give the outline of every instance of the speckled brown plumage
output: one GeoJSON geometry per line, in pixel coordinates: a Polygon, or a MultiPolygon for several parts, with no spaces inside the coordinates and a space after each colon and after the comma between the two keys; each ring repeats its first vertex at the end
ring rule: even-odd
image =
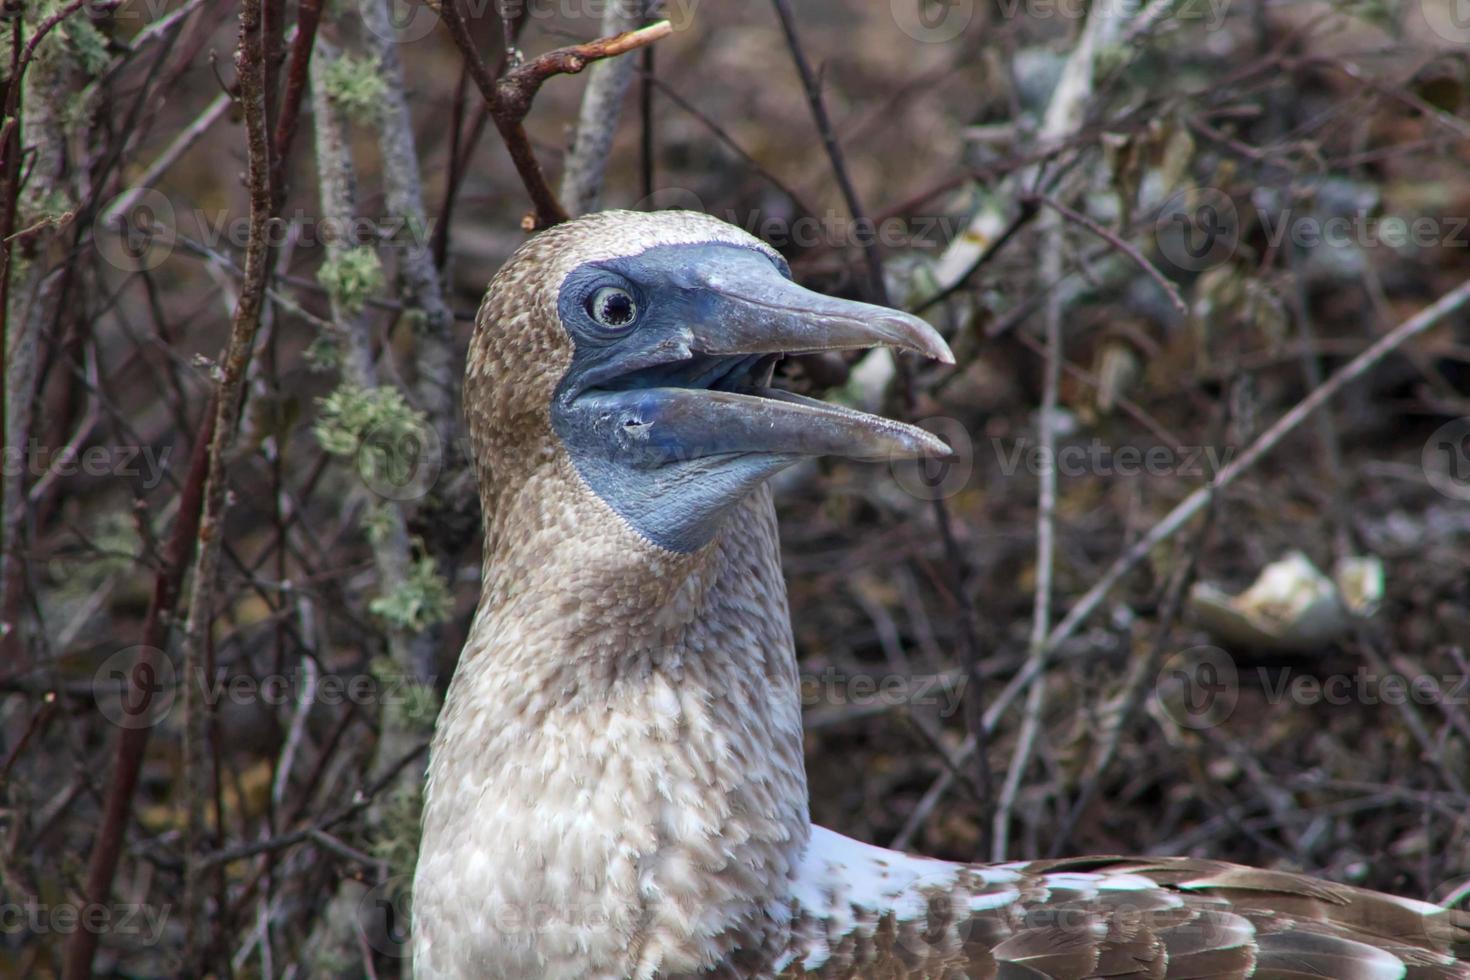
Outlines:
{"type": "Polygon", "coordinates": [[[861,844],[809,824],[797,675],[773,509],[764,487],[738,505],[712,542],[689,555],[664,550],[640,535],[586,484],[551,428],[549,401],[574,352],[558,320],[556,295],[563,278],[582,263],[640,252],[655,245],[717,241],[765,249],[738,229],[699,214],[605,212],[552,228],[522,247],[492,282],[479,313],[466,375],[465,405],[486,515],[482,598],[435,733],[414,899],[415,972],[419,977],[537,977],[1168,978],[1470,978],[1470,923],[1459,913],[1293,875],[1187,859],[1090,858],[997,866],[969,866],[914,858],[861,844]]]}

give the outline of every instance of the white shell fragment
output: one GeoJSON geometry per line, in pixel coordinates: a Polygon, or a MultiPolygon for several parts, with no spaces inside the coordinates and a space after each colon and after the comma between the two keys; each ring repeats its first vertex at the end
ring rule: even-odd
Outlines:
{"type": "Polygon", "coordinates": [[[1292,653],[1312,652],[1342,636],[1349,628],[1353,617],[1372,616],[1385,590],[1382,563],[1373,556],[1346,558],[1337,564],[1332,579],[1323,573],[1302,552],[1294,551],[1263,568],[1254,584],[1234,597],[1209,583],[1196,583],[1190,594],[1190,608],[1198,622],[1218,640],[1228,645],[1292,653]]]}

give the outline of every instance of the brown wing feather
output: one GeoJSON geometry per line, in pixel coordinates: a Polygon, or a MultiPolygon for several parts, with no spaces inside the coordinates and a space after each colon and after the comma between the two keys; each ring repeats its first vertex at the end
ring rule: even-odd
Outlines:
{"type": "Polygon", "coordinates": [[[1008,885],[1018,896],[1003,907],[969,911],[977,896],[998,894],[999,884],[982,882],[982,869],[959,877],[951,887],[925,887],[926,913],[898,922],[895,913],[853,908],[836,923],[819,921],[813,910],[797,909],[796,933],[809,937],[830,929],[820,942],[827,950],[811,956],[811,942],[781,976],[811,978],[968,978],[1080,980],[1097,977],[1148,980],[1378,980],[1401,976],[1414,980],[1470,980],[1470,915],[1298,875],[1193,859],[1095,857],[1005,866],[1019,877],[1008,885]]]}

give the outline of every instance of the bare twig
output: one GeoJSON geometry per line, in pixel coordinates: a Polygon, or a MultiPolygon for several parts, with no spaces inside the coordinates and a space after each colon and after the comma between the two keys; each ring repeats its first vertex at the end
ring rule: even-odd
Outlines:
{"type": "Polygon", "coordinates": [[[679,93],[676,88],[655,77],[650,77],[650,81],[664,96],[703,125],[712,135],[750,167],[752,171],[764,179],[789,199],[803,215],[815,215],[816,211],[807,204],[795,190],[764,166],[732,137],[729,132],[714,119],[679,93]]]}
{"type": "MultiPolygon", "coordinates": [[[[154,577],[153,590],[141,635],[138,656],[129,674],[130,703],[147,707],[155,692],[153,684],[172,621],[172,612],[195,546],[207,472],[208,452],[217,415],[213,399],[206,406],[195,438],[188,475],[181,495],[163,566],[154,577]]],[[[112,774],[88,864],[84,895],[87,903],[106,903],[123,847],[125,829],[150,732],[149,726],[134,726],[118,731],[112,774]]],[[[91,964],[101,934],[95,929],[76,929],[67,945],[62,980],[85,980],[92,975],[91,964]]]]}
{"type": "Polygon", "coordinates": [[[99,224],[105,227],[112,227],[137,204],[144,193],[156,184],[191,147],[195,145],[216,122],[225,115],[234,102],[229,95],[221,94],[211,101],[192,123],[182,129],[157,156],[144,172],[124,193],[117,196],[99,218],[99,224]]]}
{"type": "Polygon", "coordinates": [[[414,389],[415,397],[445,447],[458,446],[458,418],[454,395],[458,382],[452,333],[454,317],[448,305],[430,243],[422,183],[402,69],[393,37],[387,0],[373,0],[364,4],[361,12],[369,28],[364,36],[387,82],[384,104],[378,118],[378,142],[384,163],[383,176],[387,208],[391,216],[401,220],[408,233],[397,245],[398,267],[404,310],[414,328],[418,382],[414,389]]]}
{"type": "Polygon", "coordinates": [[[1079,821],[1092,803],[1117,754],[1123,735],[1146,699],[1151,684],[1156,678],[1183,605],[1184,598],[1193,579],[1202,543],[1208,535],[1214,511],[1211,507],[1207,512],[1181,562],[1170,579],[1160,612],[1158,631],[1146,656],[1132,658],[1129,678],[1120,704],[1112,715],[1083,786],[1051,843],[1050,856],[1059,856],[1064,853],[1079,821]]]}
{"type": "MultiPolygon", "coordinates": [[[[442,354],[430,353],[430,357],[448,362],[448,326],[453,323],[441,295],[431,252],[420,234],[425,220],[419,189],[417,157],[403,96],[402,78],[384,7],[371,1],[363,7],[370,34],[381,38],[375,55],[388,82],[379,130],[390,211],[405,218],[410,231],[401,257],[405,294],[433,305],[438,313],[420,334],[425,346],[443,346],[442,354]]],[[[319,194],[325,218],[342,227],[352,227],[356,218],[355,179],[344,122],[323,85],[322,72],[337,53],[319,41],[318,62],[311,67],[311,89],[319,194]]],[[[379,538],[372,552],[380,594],[391,595],[406,584],[414,555],[403,507],[391,503],[379,509],[379,538]]],[[[375,389],[380,385],[373,358],[372,325],[363,312],[346,310],[334,295],[331,300],[332,319],[346,346],[342,372],[344,381],[362,390],[375,389]]],[[[305,944],[312,961],[349,956],[355,951],[351,933],[356,896],[346,884],[338,887],[305,944]]],[[[394,625],[387,629],[387,648],[395,669],[419,683],[431,683],[438,632],[432,629],[413,631],[394,625]]],[[[383,712],[369,770],[375,775],[427,735],[401,713],[383,712]]],[[[436,376],[435,383],[443,385],[435,400],[441,415],[447,415],[453,403],[453,379],[436,376]]],[[[328,261],[337,260],[362,242],[333,240],[326,245],[328,261]]],[[[405,790],[417,787],[418,775],[407,771],[401,776],[405,790]]],[[[436,431],[447,422],[434,418],[436,431]]],[[[419,319],[430,319],[421,308],[419,319]]]]}
{"type": "MultiPolygon", "coordinates": [[[[1057,466],[1045,465],[1038,475],[1035,590],[1028,659],[1043,660],[1050,623],[1055,552],[1055,515],[1057,495],[1057,466]]],[[[1030,763],[1040,731],[1046,688],[1044,681],[1030,686],[1020,732],[992,820],[991,860],[1004,861],[1007,857],[1011,817],[1023,778],[1030,763]]],[[[1064,359],[1062,328],[1064,301],[1062,291],[1053,291],[1048,297],[1044,313],[1045,349],[1042,402],[1038,414],[1039,445],[1043,460],[1055,460],[1061,369],[1064,359]]],[[[1042,251],[1043,279],[1058,279],[1062,273],[1061,222],[1047,222],[1042,251]]]]}
{"type": "MultiPolygon", "coordinates": [[[[561,201],[570,214],[576,215],[596,210],[609,157],[624,98],[638,63],[632,58],[601,60],[589,72],[570,149],[564,161],[560,194],[561,201]]],[[[604,36],[614,36],[635,30],[642,19],[641,4],[625,3],[609,3],[604,10],[601,27],[604,36]]]]}
{"type": "MultiPolygon", "coordinates": [[[[1047,108],[1037,143],[1043,146],[1068,140],[1080,127],[1092,92],[1100,52],[1117,37],[1133,10],[1128,5],[1116,5],[1092,11],[1077,45],[1066,62],[1047,108]]],[[[1056,465],[1045,465],[1038,478],[1036,584],[1028,660],[1043,665],[1051,645],[1048,638],[1054,564],[1055,512],[1057,492],[1056,465]]],[[[1004,861],[1008,848],[1011,813],[1039,737],[1047,687],[1040,680],[1029,689],[1021,728],[993,820],[992,859],[1004,861]]],[[[1067,298],[1061,289],[1048,292],[1044,316],[1046,351],[1043,398],[1039,415],[1040,445],[1044,460],[1055,461],[1055,431],[1063,356],[1062,320],[1067,298]]],[[[1055,283],[1063,274],[1063,226],[1057,214],[1043,218],[1042,279],[1055,283]]],[[[1020,181],[1040,181],[1039,167],[1020,181]]]]}
{"type": "Polygon", "coordinates": [[[1092,219],[1050,196],[1039,194],[1034,197],[1040,203],[1056,211],[1069,221],[1079,225],[1105,241],[1124,254],[1164,291],[1176,311],[1182,316],[1188,316],[1189,308],[1176,286],[1132,244],[1124,240],[1092,219]]]}
{"type": "MultiPolygon", "coordinates": [[[[476,148],[490,119],[490,105],[481,99],[467,134],[463,126],[465,84],[469,78],[469,67],[466,63],[462,68],[454,105],[449,167],[439,211],[439,219],[434,230],[433,249],[436,267],[443,269],[446,263],[450,230],[454,213],[454,206],[476,148]]],[[[521,16],[503,21],[506,31],[506,44],[494,74],[498,78],[511,64],[513,54],[519,55],[514,46],[520,30],[525,26],[525,7],[519,7],[521,16]]]]}
{"type": "Polygon", "coordinates": [[[262,313],[271,263],[268,227],[274,211],[270,169],[270,151],[265,104],[268,67],[265,60],[261,0],[242,0],[236,65],[239,81],[239,98],[246,124],[248,164],[246,181],[250,208],[244,273],[228,341],[220,361],[213,428],[198,539],[198,557],[188,611],[183,649],[184,775],[197,790],[191,796],[184,882],[184,907],[187,914],[185,971],[195,972],[203,938],[198,929],[204,912],[199,879],[203,870],[194,859],[204,824],[199,804],[204,786],[204,714],[193,679],[206,675],[205,649],[212,619],[227,501],[225,458],[234,438],[245,391],[244,383],[262,313]]]}
{"type": "Polygon", "coordinates": [[[464,58],[472,79],[480,90],[534,206],[534,212],[523,223],[528,230],[539,230],[568,219],[568,215],[552,191],[531,146],[523,124],[536,93],[544,82],[555,75],[579,73],[592,61],[624,54],[667,36],[672,32],[672,26],[667,20],[612,37],[557,49],[512,68],[499,80],[494,78],[477,51],[467,25],[454,0],[445,0],[438,7],[441,18],[464,58]]]}
{"type": "Polygon", "coordinates": [[[298,19],[286,69],[285,88],[271,143],[272,159],[271,184],[279,198],[284,196],[285,165],[295,134],[307,79],[309,66],[322,10],[322,0],[301,0],[298,6],[298,19]]]}
{"type": "MultiPolygon", "coordinates": [[[[792,58],[802,82],[812,114],[832,166],[833,172],[852,219],[861,225],[866,224],[865,213],[846,167],[843,153],[826,110],[819,83],[801,45],[790,0],[773,0],[792,58]]],[[[869,279],[869,297],[873,302],[886,305],[888,301],[881,256],[874,236],[864,236],[863,251],[869,279]]]]}

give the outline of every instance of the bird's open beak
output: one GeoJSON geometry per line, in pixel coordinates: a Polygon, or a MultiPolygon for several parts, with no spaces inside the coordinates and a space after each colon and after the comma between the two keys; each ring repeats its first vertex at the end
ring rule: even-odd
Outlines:
{"type": "Polygon", "coordinates": [[[679,333],[680,361],[660,364],[654,373],[639,372],[636,381],[619,390],[587,393],[613,411],[622,445],[651,464],[725,455],[761,455],[784,457],[835,455],[864,460],[942,458],[952,454],[945,442],[921,428],[769,387],[771,370],[779,355],[887,347],[953,363],[953,356],[942,337],[924,320],[892,309],[829,297],[803,288],[783,277],[767,259],[747,253],[754,260],[707,264],[699,273],[700,282],[687,292],[679,333]]]}

